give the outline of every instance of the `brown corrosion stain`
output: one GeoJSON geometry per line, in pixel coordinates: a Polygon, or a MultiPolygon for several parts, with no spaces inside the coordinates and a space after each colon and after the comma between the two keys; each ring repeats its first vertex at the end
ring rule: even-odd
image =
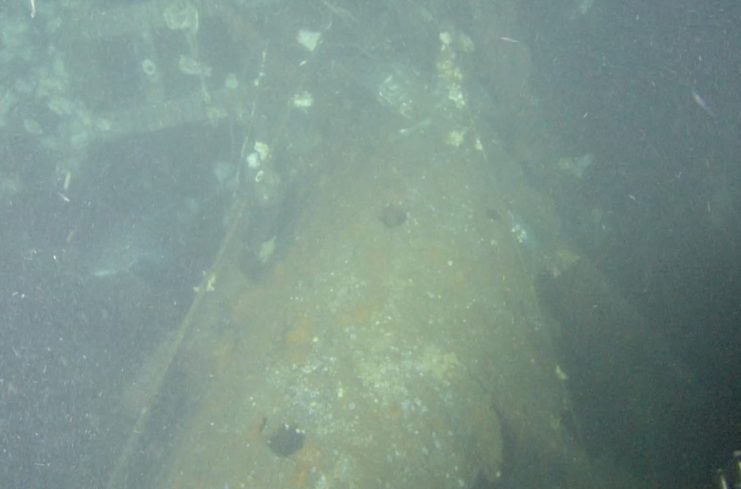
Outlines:
{"type": "Polygon", "coordinates": [[[313,486],[312,475],[320,473],[322,469],[321,452],[318,445],[311,440],[307,440],[302,449],[296,453],[295,458],[296,465],[289,481],[289,487],[304,488],[313,486]]]}
{"type": "Polygon", "coordinates": [[[294,364],[301,364],[305,363],[313,349],[314,321],[311,317],[305,316],[298,319],[284,336],[284,341],[287,351],[288,360],[294,364]]]}

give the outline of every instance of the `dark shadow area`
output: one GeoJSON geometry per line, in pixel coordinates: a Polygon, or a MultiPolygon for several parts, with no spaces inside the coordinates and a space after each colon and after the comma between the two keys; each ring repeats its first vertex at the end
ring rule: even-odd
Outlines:
{"type": "MultiPolygon", "coordinates": [[[[741,282],[741,254],[738,231],[741,227],[741,146],[739,140],[741,101],[737,78],[741,65],[741,40],[737,29],[741,16],[740,4],[724,1],[596,2],[577,14],[578,1],[571,8],[534,0],[522,9],[536,68],[536,82],[551,128],[561,141],[560,156],[592,155],[595,163],[579,179],[533,178],[538,185],[556,198],[563,221],[563,234],[583,251],[605,278],[584,281],[583,271],[543,283],[543,295],[564,325],[562,345],[565,360],[570,358],[574,393],[586,438],[594,449],[626,454],[639,469],[659,478],[657,482],[679,486],[706,483],[713,468],[722,466],[741,442],[738,417],[741,394],[737,376],[741,363],[738,353],[741,282]],[[650,427],[640,426],[648,420],[659,421],[650,427]],[[636,407],[647,402],[647,413],[636,407]],[[650,391],[640,397],[641,386],[650,391]],[[636,345],[635,338],[649,339],[636,345]]],[[[539,162],[539,169],[556,163],[539,162]]]]}
{"type": "Polygon", "coordinates": [[[549,311],[563,326],[555,342],[565,370],[569,373],[568,385],[574,410],[573,431],[594,457],[613,460],[618,464],[629,467],[644,480],[652,480],[656,483],[676,478],[686,482],[697,476],[696,461],[706,459],[706,455],[713,447],[707,444],[707,425],[714,425],[720,420],[707,417],[716,406],[712,393],[673,351],[670,343],[664,340],[646,319],[599,272],[582,262],[555,278],[544,274],[539,282],[539,296],[549,311]]]}
{"type": "MultiPolygon", "coordinates": [[[[214,144],[213,136],[196,127],[185,130],[160,133],[97,145],[89,151],[89,171],[73,183],[72,199],[60,194],[58,182],[47,177],[24,176],[36,186],[24,188],[3,211],[3,237],[0,254],[4,280],[0,281],[0,321],[4,325],[0,341],[0,445],[5,447],[0,465],[0,479],[6,487],[77,487],[83,482],[104,487],[108,472],[138,414],[136,400],[127,406],[123,394],[135,379],[146,381],[139,367],[168,336],[190,306],[194,289],[216,250],[223,230],[222,217],[231,194],[222,192],[213,174],[214,150],[203,143],[214,144]]],[[[54,155],[31,152],[29,140],[10,132],[5,143],[8,153],[26,161],[23,165],[53,176],[54,155]]]]}

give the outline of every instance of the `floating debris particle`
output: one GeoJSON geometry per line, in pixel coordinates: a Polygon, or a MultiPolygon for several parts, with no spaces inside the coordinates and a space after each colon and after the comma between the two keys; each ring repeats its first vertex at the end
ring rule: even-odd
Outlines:
{"type": "Polygon", "coordinates": [[[308,51],[313,52],[316,48],[321,38],[321,34],[322,33],[308,30],[302,29],[297,32],[296,41],[308,51]]]}
{"type": "Polygon", "coordinates": [[[297,93],[293,96],[292,101],[294,107],[302,109],[307,109],[313,106],[314,100],[313,96],[310,92],[306,91],[302,91],[297,93]]]}

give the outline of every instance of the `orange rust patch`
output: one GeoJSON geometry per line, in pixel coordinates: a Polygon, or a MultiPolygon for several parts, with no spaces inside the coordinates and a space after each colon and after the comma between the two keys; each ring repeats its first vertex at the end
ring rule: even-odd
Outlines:
{"type": "Polygon", "coordinates": [[[296,464],[292,475],[289,481],[289,487],[302,488],[310,486],[312,474],[319,472],[321,461],[321,451],[316,443],[309,441],[304,446],[295,456],[296,464]]]}
{"type": "Polygon", "coordinates": [[[286,335],[286,343],[289,345],[301,345],[310,342],[312,335],[313,320],[308,317],[303,317],[298,320],[296,324],[286,335]]]}
{"type": "Polygon", "coordinates": [[[285,344],[287,348],[288,359],[291,363],[298,364],[305,363],[312,350],[312,343],[314,324],[314,320],[309,317],[302,317],[296,323],[293,328],[289,330],[285,337],[285,344]]]}
{"type": "Polygon", "coordinates": [[[396,405],[397,406],[392,406],[387,409],[383,414],[388,423],[393,423],[398,424],[402,418],[403,412],[400,406],[396,405]]]}
{"type": "Polygon", "coordinates": [[[437,268],[442,268],[447,267],[447,263],[450,259],[451,254],[445,247],[435,246],[423,250],[420,254],[421,259],[430,266],[437,268]]]}
{"type": "Polygon", "coordinates": [[[227,334],[214,345],[210,352],[212,371],[216,376],[220,376],[224,375],[228,368],[234,363],[235,355],[235,342],[232,334],[227,334]]]}
{"type": "Polygon", "coordinates": [[[372,317],[373,313],[371,305],[367,303],[352,306],[346,313],[342,315],[341,322],[343,326],[352,325],[365,325],[369,323],[372,317]]]}
{"type": "Polygon", "coordinates": [[[463,270],[459,269],[458,271],[457,269],[453,278],[456,283],[460,284],[466,282],[469,275],[468,270],[463,270]]]}

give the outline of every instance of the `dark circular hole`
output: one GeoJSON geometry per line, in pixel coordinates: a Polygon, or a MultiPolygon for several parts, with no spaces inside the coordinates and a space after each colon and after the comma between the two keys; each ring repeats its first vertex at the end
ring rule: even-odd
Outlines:
{"type": "Polygon", "coordinates": [[[287,457],[298,451],[303,447],[305,435],[304,431],[295,426],[287,424],[283,424],[268,438],[267,443],[268,447],[277,455],[281,457],[287,457]]]}
{"type": "Polygon", "coordinates": [[[401,206],[397,204],[387,204],[382,210],[380,214],[380,221],[388,228],[392,228],[397,227],[405,223],[407,219],[407,211],[401,206]]]}

